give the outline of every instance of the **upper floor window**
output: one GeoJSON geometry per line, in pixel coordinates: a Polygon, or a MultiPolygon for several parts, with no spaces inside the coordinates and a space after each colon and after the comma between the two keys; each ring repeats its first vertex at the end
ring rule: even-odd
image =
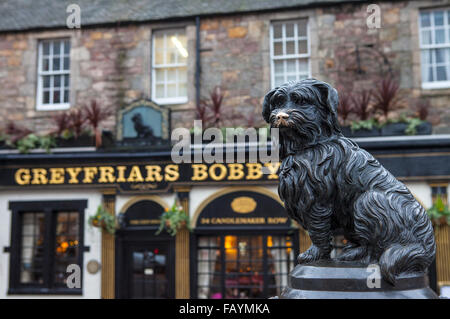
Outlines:
{"type": "Polygon", "coordinates": [[[436,10],[421,11],[419,20],[420,36],[419,34],[421,53],[422,83],[422,87],[426,89],[450,87],[450,9],[440,9],[436,10]]]}
{"type": "Polygon", "coordinates": [[[10,294],[81,294],[81,287],[68,287],[68,265],[78,265],[82,270],[83,266],[83,240],[84,210],[88,201],[82,200],[70,200],[66,201],[9,202],[12,213],[11,255],[10,262],[10,294]]]}
{"type": "Polygon", "coordinates": [[[310,69],[309,60],[310,54],[308,34],[308,23],[307,19],[299,19],[301,20],[275,22],[271,24],[270,34],[271,42],[270,50],[271,54],[271,75],[272,87],[278,86],[288,81],[295,80],[299,80],[310,77],[310,69]]]}
{"type": "Polygon", "coordinates": [[[153,36],[152,73],[152,99],[156,102],[162,104],[178,104],[187,102],[187,59],[188,55],[185,31],[181,30],[172,30],[156,31],[153,36]]]}
{"type": "Polygon", "coordinates": [[[37,110],[58,110],[70,108],[69,98],[70,90],[70,39],[52,39],[50,40],[43,40],[39,42],[38,53],[38,74],[37,97],[37,110]]]}

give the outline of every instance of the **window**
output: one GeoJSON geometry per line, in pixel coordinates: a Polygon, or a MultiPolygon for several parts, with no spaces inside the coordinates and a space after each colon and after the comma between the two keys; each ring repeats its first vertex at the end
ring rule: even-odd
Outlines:
{"type": "Polygon", "coordinates": [[[78,265],[82,268],[84,210],[86,206],[87,201],[73,201],[55,202],[10,202],[10,208],[13,214],[12,223],[10,270],[10,294],[81,294],[81,288],[67,288],[67,267],[72,264],[78,265]]]}
{"type": "Polygon", "coordinates": [[[187,46],[187,42],[184,30],[170,30],[168,31],[156,31],[153,36],[153,42],[152,85],[152,99],[156,102],[162,104],[178,104],[187,102],[187,59],[188,55],[187,46]]]}
{"type": "Polygon", "coordinates": [[[310,53],[308,35],[308,23],[307,19],[300,19],[302,20],[277,22],[272,23],[270,32],[271,44],[271,65],[272,87],[278,86],[288,81],[304,79],[310,77],[310,70],[309,59],[310,53]]]}
{"type": "Polygon", "coordinates": [[[419,22],[420,34],[419,34],[421,53],[422,83],[422,88],[427,89],[450,87],[450,9],[438,9],[440,10],[422,11],[420,14],[419,22]]]}
{"type": "Polygon", "coordinates": [[[266,298],[280,295],[282,289],[287,286],[288,274],[293,270],[295,262],[293,242],[294,238],[288,235],[226,235],[224,236],[202,236],[198,238],[197,245],[197,298],[204,299],[238,298],[242,299],[253,298],[266,298]]]}
{"type": "Polygon", "coordinates": [[[37,110],[58,110],[70,108],[69,100],[70,90],[70,39],[53,39],[51,40],[43,40],[39,42],[38,55],[38,76],[37,99],[37,110]]]}

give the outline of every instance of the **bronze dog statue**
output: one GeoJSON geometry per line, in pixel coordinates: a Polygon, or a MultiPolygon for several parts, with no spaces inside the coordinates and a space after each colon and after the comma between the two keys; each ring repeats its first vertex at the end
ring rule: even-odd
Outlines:
{"type": "Polygon", "coordinates": [[[264,97],[262,117],[274,128],[279,128],[281,165],[280,172],[279,194],[284,203],[289,215],[308,231],[313,245],[298,257],[298,263],[306,263],[324,259],[330,259],[332,232],[337,229],[344,229],[344,237],[349,241],[338,259],[345,261],[357,261],[365,263],[378,263],[383,277],[387,281],[394,285],[397,276],[418,272],[425,272],[435,256],[435,242],[432,226],[425,210],[415,199],[408,189],[389,172],[370,154],[342,135],[337,116],[338,92],[327,83],[313,79],[289,82],[272,90],[264,97]]]}

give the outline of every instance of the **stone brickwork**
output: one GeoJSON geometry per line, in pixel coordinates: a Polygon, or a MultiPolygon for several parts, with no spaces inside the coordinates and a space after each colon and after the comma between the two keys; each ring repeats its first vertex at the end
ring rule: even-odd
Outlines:
{"type": "MultiPolygon", "coordinates": [[[[380,29],[368,29],[366,25],[366,4],[347,4],[309,9],[209,17],[201,19],[200,35],[201,49],[201,97],[206,100],[215,85],[221,86],[224,93],[225,124],[234,126],[261,125],[260,110],[263,96],[271,88],[270,51],[269,29],[271,21],[308,17],[310,29],[312,76],[329,82],[338,87],[357,90],[363,87],[373,86],[378,75],[388,67],[383,64],[383,57],[387,58],[393,71],[398,74],[406,102],[404,112],[414,113],[412,106],[418,97],[428,97],[432,106],[429,119],[434,124],[434,133],[450,133],[450,89],[428,90],[421,89],[420,54],[418,39],[418,9],[432,5],[427,1],[400,2],[384,2],[380,4],[382,19],[380,29]],[[357,45],[361,59],[359,65],[355,61],[357,45]]],[[[175,23],[159,23],[95,28],[0,34],[0,129],[9,119],[38,131],[52,129],[51,117],[55,111],[36,111],[37,44],[39,39],[68,36],[71,40],[71,107],[79,107],[95,99],[105,106],[119,108],[136,99],[151,96],[151,45],[152,29],[157,28],[173,27],[175,23]]],[[[195,49],[196,35],[194,21],[180,22],[175,25],[185,27],[188,40],[188,103],[184,105],[172,105],[172,127],[191,127],[195,116],[195,49]]],[[[116,117],[112,116],[103,127],[115,131],[116,117]]],[[[433,5],[450,5],[450,0],[433,1],[433,5]]]]}

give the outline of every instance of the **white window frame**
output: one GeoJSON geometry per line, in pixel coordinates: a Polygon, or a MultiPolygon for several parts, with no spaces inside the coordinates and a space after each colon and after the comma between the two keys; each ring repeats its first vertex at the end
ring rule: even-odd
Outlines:
{"type": "MultiPolygon", "coordinates": [[[[48,75],[69,75],[70,80],[70,66],[69,70],[51,71],[42,71],[43,51],[43,46],[44,42],[55,41],[62,42],[67,41],[71,42],[69,38],[56,38],[54,39],[45,39],[39,40],[38,45],[38,62],[37,87],[36,106],[36,110],[43,111],[65,110],[70,108],[70,94],[71,90],[69,85],[69,103],[59,103],[43,104],[43,76],[48,75]]],[[[53,69],[52,68],[53,60],[53,45],[49,52],[49,70],[53,69]]],[[[53,90],[53,76],[50,81],[50,101],[52,100],[53,90]]],[[[69,62],[71,66],[70,55],[70,50],[69,52],[69,62]]]]}
{"type": "MultiPolygon", "coordinates": [[[[151,74],[152,80],[152,100],[159,104],[163,105],[176,104],[183,104],[188,102],[187,89],[186,90],[186,96],[173,97],[167,98],[156,98],[156,70],[161,69],[175,67],[186,67],[187,68],[188,62],[184,63],[162,64],[155,65],[155,35],[163,33],[164,35],[164,41],[167,41],[167,32],[171,32],[179,30],[181,32],[181,30],[185,36],[186,34],[185,29],[181,28],[177,28],[175,29],[155,30],[152,35],[152,70],[151,74]]],[[[167,76],[166,74],[165,83],[165,90],[167,90],[167,76]]],[[[186,87],[188,83],[186,80],[186,87]]],[[[165,95],[167,95],[167,91],[165,95]]]]}
{"type": "MultiPolygon", "coordinates": [[[[444,48],[450,48],[449,28],[450,24],[450,20],[448,16],[448,12],[450,12],[450,7],[443,8],[437,8],[422,10],[419,11],[418,19],[419,37],[420,56],[421,74],[421,81],[423,89],[437,89],[450,88],[450,79],[446,81],[434,81],[430,82],[424,81],[424,75],[422,61],[422,52],[430,50],[444,48]],[[444,10],[444,36],[447,42],[443,44],[422,44],[422,31],[431,30],[431,42],[434,43],[435,33],[434,16],[434,12],[444,10]],[[426,12],[432,13],[430,20],[430,27],[421,27],[421,14],[426,12]]],[[[436,64],[433,60],[430,65],[432,66],[433,74],[433,78],[436,79],[436,64]]],[[[450,76],[450,61],[447,61],[448,73],[449,78],[450,76]]],[[[450,59],[450,56],[447,57],[450,59]]]]}
{"type": "MultiPolygon", "coordinates": [[[[271,87],[274,88],[275,86],[275,65],[274,61],[276,60],[301,59],[306,59],[308,66],[308,71],[307,78],[311,78],[311,48],[310,33],[309,18],[305,17],[299,17],[299,18],[288,20],[283,20],[271,21],[270,26],[270,56],[271,78],[271,87]],[[285,48],[287,40],[291,41],[293,40],[295,44],[295,52],[299,52],[298,43],[299,40],[307,40],[307,53],[300,53],[285,55],[274,55],[274,42],[283,42],[283,51],[286,52],[285,48]],[[285,24],[289,23],[293,23],[297,24],[299,20],[306,20],[306,37],[302,36],[298,36],[298,26],[294,28],[294,37],[290,38],[286,38],[285,24]],[[282,37],[279,41],[274,39],[274,25],[279,25],[280,23],[282,26],[282,37]]],[[[301,73],[297,70],[296,71],[296,78],[299,79],[301,73]]],[[[286,83],[286,71],[284,75],[286,83]]],[[[297,69],[298,68],[298,64],[296,64],[297,69]]],[[[285,67],[286,70],[286,64],[285,67]]]]}

